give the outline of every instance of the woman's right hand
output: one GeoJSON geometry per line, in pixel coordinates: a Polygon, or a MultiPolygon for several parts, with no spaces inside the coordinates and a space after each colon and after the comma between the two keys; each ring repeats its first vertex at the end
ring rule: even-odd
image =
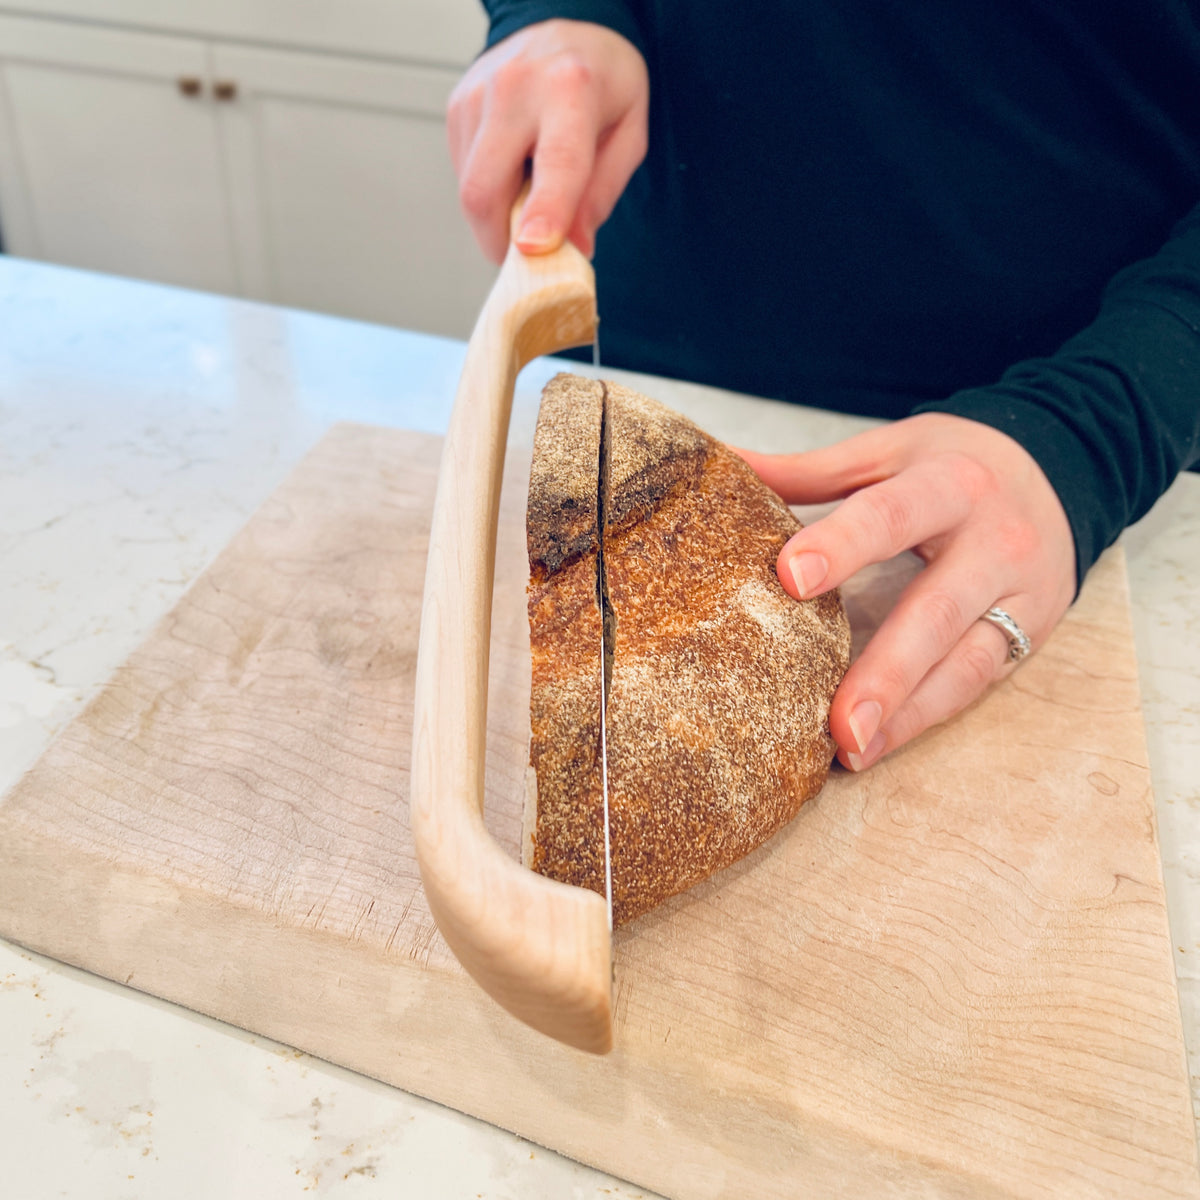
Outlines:
{"type": "Polygon", "coordinates": [[[646,64],[635,46],[615,31],[589,22],[555,19],[524,27],[479,57],[453,91],[448,107],[448,133],[463,209],[484,252],[495,262],[502,261],[508,245],[510,212],[523,183],[526,160],[532,159],[532,180],[515,243],[528,254],[551,252],[568,238],[590,258],[597,228],[606,220],[647,149],[649,86],[646,64]]]}

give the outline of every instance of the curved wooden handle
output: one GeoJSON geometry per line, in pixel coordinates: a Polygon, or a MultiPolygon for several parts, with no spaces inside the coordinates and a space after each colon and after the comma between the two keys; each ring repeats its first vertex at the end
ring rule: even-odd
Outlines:
{"type": "Polygon", "coordinates": [[[432,521],[417,661],[410,817],[425,893],[440,931],[463,966],[497,1002],[532,1027],[572,1046],[602,1054],[612,1049],[611,938],[605,899],[596,893],[558,883],[528,871],[506,855],[487,833],[482,818],[490,622],[500,486],[515,379],[522,366],[535,357],[593,340],[596,318],[594,279],[590,263],[568,243],[552,254],[528,258],[512,246],[472,333],[442,455],[432,521]]]}

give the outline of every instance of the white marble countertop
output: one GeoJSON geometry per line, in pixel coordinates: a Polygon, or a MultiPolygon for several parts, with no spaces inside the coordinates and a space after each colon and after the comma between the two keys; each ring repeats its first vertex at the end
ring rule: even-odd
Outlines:
{"type": "MultiPolygon", "coordinates": [[[[0,793],[13,784],[329,425],[341,418],[438,432],[445,426],[461,362],[462,343],[0,258],[0,793]]],[[[647,1194],[487,1125],[281,1046],[0,942],[0,1194],[12,1200],[242,1197],[342,1196],[628,1198],[647,1194]]],[[[1182,478],[1148,518],[1125,535],[1159,828],[1195,1103],[1200,1104],[1200,475],[1182,478]]],[[[825,445],[868,423],[656,379],[644,388],[692,416],[717,436],[760,449],[825,445]]],[[[556,367],[539,361],[522,374],[514,412],[515,436],[530,438],[540,386],[556,367]]]]}

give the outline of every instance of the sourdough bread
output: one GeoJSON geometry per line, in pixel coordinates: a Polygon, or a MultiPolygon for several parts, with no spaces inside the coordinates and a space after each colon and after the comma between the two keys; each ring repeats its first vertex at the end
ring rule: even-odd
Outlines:
{"type": "Polygon", "coordinates": [[[599,696],[598,651],[602,614],[595,598],[597,557],[602,532],[612,657],[606,709],[614,922],[626,922],[742,857],[776,832],[823,785],[835,749],[827,725],[830,699],[849,662],[849,627],[836,592],[800,604],[786,595],[774,574],[778,551],[800,524],[740,458],[674,412],[623,387],[559,376],[545,390],[530,491],[531,635],[534,647],[533,751],[538,791],[533,866],[551,876],[605,893],[602,812],[598,752],[599,696]],[[589,460],[603,468],[605,527],[590,540],[577,526],[589,460]],[[607,463],[579,444],[595,420],[596,390],[603,408],[607,463]],[[568,542],[588,549],[551,571],[545,564],[568,542]],[[558,447],[539,462],[549,443],[560,435],[576,439],[574,448],[558,447]],[[593,598],[584,596],[589,570],[593,598]]]}

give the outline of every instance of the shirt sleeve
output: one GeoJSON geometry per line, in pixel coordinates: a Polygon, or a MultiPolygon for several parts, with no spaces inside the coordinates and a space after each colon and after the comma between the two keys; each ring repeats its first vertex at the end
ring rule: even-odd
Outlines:
{"type": "Polygon", "coordinates": [[[1122,270],[1108,283],[1096,321],[1064,343],[1055,355],[1014,364],[995,385],[961,391],[942,401],[923,404],[914,411],[942,411],[981,421],[1004,432],[1024,446],[1041,466],[1062,502],[1075,540],[1078,587],[1092,564],[1126,527],[1145,514],[1181,471],[1200,461],[1200,205],[1178,224],[1159,253],[1122,270]]]}
{"type": "Polygon", "coordinates": [[[527,25],[550,19],[561,18],[590,22],[608,27],[626,38],[645,56],[646,50],[644,34],[636,13],[636,5],[617,0],[483,0],[490,19],[487,49],[527,25]]]}

